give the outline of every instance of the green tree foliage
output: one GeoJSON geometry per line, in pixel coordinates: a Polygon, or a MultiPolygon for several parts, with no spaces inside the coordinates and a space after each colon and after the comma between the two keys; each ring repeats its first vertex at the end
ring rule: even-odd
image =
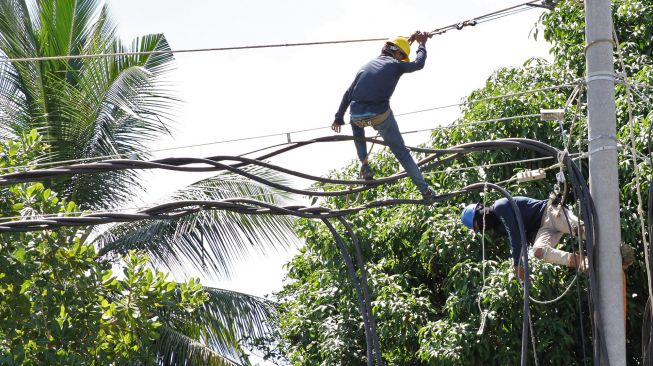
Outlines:
{"type": "MultiPolygon", "coordinates": [[[[202,307],[208,295],[197,281],[193,279],[181,284],[168,280],[166,274],[149,268],[147,256],[131,251],[124,259],[125,264],[120,275],[112,273],[112,263],[106,260],[98,260],[94,247],[80,240],[82,233],[74,229],[55,230],[2,235],[0,263],[0,365],[101,365],[154,362],[158,356],[156,344],[160,342],[160,330],[164,328],[179,329],[177,319],[188,319],[202,307]]],[[[40,183],[18,184],[2,190],[1,212],[7,217],[35,214],[67,216],[79,210],[72,201],[60,200],[57,194],[40,183]]],[[[28,165],[49,147],[41,143],[41,136],[34,129],[17,141],[10,140],[0,144],[0,168],[4,171],[13,166],[28,165]]],[[[214,355],[204,359],[216,363],[220,357],[214,355]]]]}
{"type": "MultiPolygon", "coordinates": [[[[164,35],[154,34],[138,37],[128,45],[121,41],[105,0],[1,0],[0,5],[0,56],[13,59],[66,56],[73,58],[23,62],[4,62],[0,64],[0,138],[18,139],[36,129],[46,143],[33,153],[30,161],[44,163],[49,167],[68,160],[94,161],[99,158],[121,158],[146,159],[150,157],[151,143],[169,132],[179,102],[171,87],[171,71],[174,66],[174,59],[164,35]],[[79,55],[140,52],[157,51],[157,54],[124,55],[108,57],[74,58],[79,55]]],[[[147,254],[151,265],[184,275],[192,265],[195,273],[228,277],[234,265],[254,249],[264,252],[274,245],[285,244],[293,240],[291,220],[285,217],[261,215],[254,217],[207,210],[177,220],[147,221],[102,227],[101,233],[89,228],[82,234],[67,234],[66,238],[77,235],[80,247],[91,248],[89,237],[103,260],[129,258],[131,249],[147,254]]],[[[181,364],[201,354],[214,359],[215,351],[238,358],[243,353],[238,342],[248,336],[257,336],[266,329],[262,322],[272,314],[267,301],[239,293],[204,287],[208,300],[190,317],[182,318],[171,312],[162,312],[160,322],[167,326],[157,328],[161,337],[154,350],[161,364],[181,364]]],[[[75,201],[80,208],[70,207],[72,211],[110,209],[134,202],[133,197],[142,190],[142,177],[136,170],[58,178],[32,186],[29,195],[26,188],[17,188],[16,194],[32,204],[14,208],[9,205],[2,214],[13,217],[17,211],[23,216],[51,212],[64,202],[75,201]],[[57,203],[37,195],[37,191],[50,192],[57,203]]],[[[175,192],[168,200],[213,200],[247,196],[277,204],[278,197],[267,188],[231,174],[220,174],[175,192]]],[[[255,172],[266,178],[282,182],[277,173],[255,172]]],[[[7,166],[20,166],[17,162],[6,161],[7,166]]],[[[73,243],[61,237],[62,243],[73,243]]]]}
{"type": "MultiPolygon", "coordinates": [[[[470,235],[458,220],[464,203],[483,201],[489,204],[501,196],[493,192],[456,197],[430,207],[404,206],[370,210],[348,217],[361,243],[373,293],[373,310],[377,319],[383,357],[389,365],[517,365],[520,356],[522,321],[522,288],[512,273],[510,254],[506,241],[470,235]],[[479,334],[483,310],[488,313],[483,333],[479,334]],[[483,242],[487,261],[483,264],[483,242]]],[[[288,282],[278,296],[280,313],[281,357],[296,365],[346,364],[363,366],[366,362],[363,327],[354,292],[332,237],[322,224],[304,220],[297,227],[307,246],[288,265],[288,282]]],[[[585,99],[573,99],[566,105],[573,88],[567,88],[484,101],[463,106],[461,117],[452,128],[434,131],[428,146],[435,148],[451,147],[461,143],[510,137],[524,137],[542,141],[562,149],[568,146],[570,154],[586,151],[585,99]],[[558,123],[526,118],[477,125],[469,122],[532,114],[550,108],[566,108],[567,112],[562,129],[558,123]]],[[[499,69],[488,78],[485,86],[471,93],[465,100],[475,100],[573,82],[584,76],[584,18],[582,2],[562,1],[554,11],[543,14],[536,37],[542,34],[552,45],[553,63],[531,58],[521,67],[499,69]]],[[[592,353],[586,277],[581,276],[565,297],[550,305],[531,304],[533,329],[538,360],[545,364],[566,365],[591,363],[592,353]]],[[[637,202],[632,161],[625,148],[620,154],[619,164],[622,210],[622,238],[638,252],[636,264],[628,271],[628,364],[635,364],[641,361],[641,314],[647,294],[642,241],[636,211],[637,202]]],[[[489,164],[542,157],[530,151],[504,149],[467,155],[426,175],[427,181],[440,192],[449,192],[478,181],[502,182],[520,171],[553,166],[554,160],[539,160],[495,166],[489,164]]],[[[646,0],[614,1],[614,17],[629,77],[643,84],[651,85],[651,48],[650,21],[653,16],[653,2],[646,0]]],[[[536,260],[532,264],[532,297],[542,300],[555,299],[573,279],[574,272],[536,260]]],[[[418,193],[407,178],[395,184],[379,187],[354,197],[328,199],[327,205],[339,208],[377,199],[416,197],[418,193]]],[[[550,169],[544,181],[519,184],[513,181],[503,185],[513,194],[544,198],[552,191],[557,169],[550,169]]],[[[647,153],[650,112],[648,100],[634,99],[636,144],[640,152],[647,153]]],[[[617,96],[619,137],[625,146],[629,141],[627,101],[624,85],[618,85],[617,96]]],[[[388,151],[373,155],[372,164],[380,177],[399,171],[398,162],[388,151]]],[[[357,163],[332,174],[339,177],[353,177],[357,171],[357,163]]],[[[565,250],[577,250],[577,242],[567,237],[561,244],[565,250]]],[[[641,162],[646,182],[651,176],[650,168],[641,162]]],[[[586,159],[576,161],[586,173],[586,159]]],[[[529,358],[536,357],[530,343],[529,358]]]]}

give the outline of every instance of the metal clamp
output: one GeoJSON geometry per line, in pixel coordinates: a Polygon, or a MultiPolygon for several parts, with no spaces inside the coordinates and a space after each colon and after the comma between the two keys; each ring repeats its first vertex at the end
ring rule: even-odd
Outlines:
{"type": "Polygon", "coordinates": [[[596,71],[591,73],[586,76],[585,80],[586,84],[588,84],[593,81],[600,80],[605,80],[610,81],[614,83],[616,82],[616,79],[614,71],[610,71],[605,70],[601,71],[596,71]]]}
{"type": "Polygon", "coordinates": [[[584,52],[586,55],[589,49],[589,48],[599,43],[610,43],[614,49],[616,47],[616,43],[615,43],[614,39],[602,38],[604,39],[597,39],[592,41],[586,45],[584,49],[584,52]]]}
{"type": "Polygon", "coordinates": [[[618,151],[618,152],[622,150],[622,145],[620,144],[616,144],[618,145],[603,146],[596,148],[590,151],[589,151],[588,155],[592,156],[590,155],[606,150],[614,150],[618,151]]]}
{"type": "Polygon", "coordinates": [[[616,136],[612,135],[599,135],[588,140],[588,143],[591,143],[598,140],[610,140],[615,141],[618,145],[619,141],[616,136]]]}

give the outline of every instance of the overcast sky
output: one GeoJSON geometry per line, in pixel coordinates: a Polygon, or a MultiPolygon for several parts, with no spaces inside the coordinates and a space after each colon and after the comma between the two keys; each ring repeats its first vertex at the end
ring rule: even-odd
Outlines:
{"type": "MultiPolygon", "coordinates": [[[[202,157],[221,154],[234,155],[286,141],[286,132],[321,127],[325,129],[309,133],[292,134],[292,140],[301,140],[333,134],[328,128],[344,92],[361,66],[380,53],[382,42],[184,54],[176,55],[177,69],[173,75],[178,95],[184,102],[173,137],[164,140],[153,149],[199,144],[259,135],[279,134],[271,138],[162,152],[155,157],[180,156],[202,157]]],[[[126,41],[150,33],[164,33],[172,49],[202,48],[389,37],[411,34],[415,30],[428,31],[519,3],[515,1],[480,0],[434,1],[430,0],[312,0],[231,0],[107,0],[121,37],[126,41]]],[[[402,113],[458,102],[473,90],[483,86],[488,76],[497,68],[522,65],[529,57],[548,57],[548,45],[529,36],[543,9],[536,9],[495,21],[434,37],[427,42],[428,55],[425,70],[402,76],[391,102],[393,112],[402,113]]],[[[292,255],[292,251],[273,256],[256,257],[244,264],[233,280],[209,284],[258,295],[281,289],[282,265],[292,255]]],[[[272,161],[285,167],[319,175],[343,166],[356,158],[352,142],[311,147],[272,161]]],[[[207,176],[185,173],[157,172],[149,175],[148,192],[141,198],[145,203],[207,176]]],[[[431,128],[452,122],[459,114],[457,108],[398,117],[399,128],[404,131],[431,128]]],[[[405,136],[410,146],[427,141],[428,133],[405,136]]],[[[351,134],[346,125],[343,132],[351,134]]]]}

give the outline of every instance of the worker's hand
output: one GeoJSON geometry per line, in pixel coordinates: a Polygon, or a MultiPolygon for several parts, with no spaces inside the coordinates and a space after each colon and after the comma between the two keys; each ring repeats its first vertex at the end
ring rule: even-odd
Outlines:
{"type": "Polygon", "coordinates": [[[414,35],[414,40],[418,42],[421,45],[425,45],[429,37],[429,36],[428,32],[421,32],[417,31],[419,32],[415,32],[413,36],[410,37],[413,37],[414,35]]]}
{"type": "Polygon", "coordinates": [[[421,32],[419,31],[417,31],[413,33],[408,39],[409,44],[411,44],[416,40],[416,36],[421,32]]]}
{"type": "Polygon", "coordinates": [[[339,133],[341,132],[341,124],[338,124],[337,121],[334,121],[331,126],[331,128],[334,132],[339,133]]]}
{"type": "Polygon", "coordinates": [[[588,270],[589,266],[587,257],[578,252],[576,252],[570,256],[568,266],[571,268],[577,269],[585,274],[588,270]]]}

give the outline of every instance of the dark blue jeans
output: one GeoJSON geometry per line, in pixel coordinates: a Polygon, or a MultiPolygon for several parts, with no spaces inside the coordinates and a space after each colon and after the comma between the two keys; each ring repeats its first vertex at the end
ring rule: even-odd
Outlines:
{"type": "MultiPolygon", "coordinates": [[[[429,187],[425,181],[415,161],[410,154],[406,147],[395,118],[392,111],[385,121],[373,127],[379,133],[408,175],[421,193],[426,192],[429,187]]],[[[359,160],[364,160],[367,156],[367,151],[366,142],[362,140],[354,140],[359,160]]],[[[354,138],[365,138],[365,133],[364,128],[351,124],[354,138]]]]}

